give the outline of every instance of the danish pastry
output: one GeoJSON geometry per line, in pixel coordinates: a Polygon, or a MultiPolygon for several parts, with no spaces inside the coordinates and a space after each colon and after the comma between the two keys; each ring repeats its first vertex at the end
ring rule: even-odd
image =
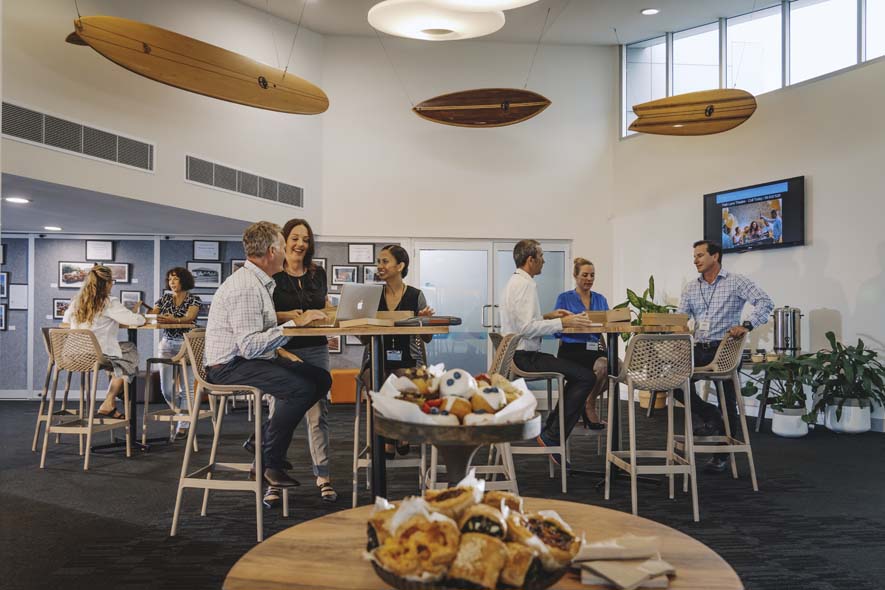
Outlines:
{"type": "Polygon", "coordinates": [[[569,526],[555,514],[536,513],[526,517],[526,528],[539,539],[547,549],[548,556],[541,555],[546,569],[555,569],[567,566],[577,553],[580,547],[580,543],[569,526]]]}
{"type": "Polygon", "coordinates": [[[481,410],[491,413],[495,413],[506,405],[507,402],[503,390],[497,387],[487,387],[482,389],[470,398],[470,401],[474,411],[481,410]]]}
{"type": "Polygon", "coordinates": [[[457,521],[462,515],[467,508],[477,503],[475,488],[468,486],[459,486],[440,490],[427,490],[425,493],[425,500],[432,509],[445,515],[457,521]]]}
{"type": "Polygon", "coordinates": [[[485,589],[494,589],[507,559],[507,551],[505,543],[497,538],[482,534],[474,533],[466,533],[461,535],[461,543],[456,557],[448,573],[448,577],[468,582],[485,589]]]}
{"type": "Polygon", "coordinates": [[[468,508],[463,514],[459,522],[459,528],[462,533],[479,533],[498,538],[503,540],[506,537],[507,525],[503,515],[500,510],[486,504],[478,504],[468,508]]]}
{"type": "Polygon", "coordinates": [[[367,535],[368,539],[367,546],[367,550],[370,551],[380,545],[384,544],[387,538],[391,536],[391,532],[388,530],[387,525],[397,510],[395,507],[376,512],[370,516],[367,526],[367,535]]]}
{"type": "Polygon", "coordinates": [[[537,564],[535,557],[535,551],[524,545],[518,543],[511,542],[506,543],[507,559],[499,577],[500,582],[516,588],[522,588],[525,584],[527,578],[530,578],[530,571],[534,574],[540,573],[541,568],[537,564]]]}
{"type": "Polygon", "coordinates": [[[468,399],[473,395],[477,388],[476,381],[470,373],[462,369],[452,369],[443,374],[440,381],[440,394],[445,397],[453,396],[468,399]]]}
{"type": "Polygon", "coordinates": [[[512,511],[523,513],[523,501],[521,497],[514,493],[501,490],[493,490],[491,491],[486,491],[482,499],[482,503],[496,508],[500,510],[502,501],[512,511]]]}
{"type": "Polygon", "coordinates": [[[445,397],[440,407],[440,409],[455,415],[462,423],[465,416],[471,413],[473,409],[471,403],[465,399],[458,397],[445,397]]]}

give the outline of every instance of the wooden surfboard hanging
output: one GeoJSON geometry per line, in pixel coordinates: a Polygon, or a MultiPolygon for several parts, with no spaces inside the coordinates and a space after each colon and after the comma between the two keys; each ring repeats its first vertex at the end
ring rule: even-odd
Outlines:
{"type": "Polygon", "coordinates": [[[89,46],[108,59],[129,70],[153,80],[195,93],[253,107],[294,114],[318,114],[327,110],[329,105],[328,97],[319,87],[297,76],[263,64],[231,51],[148,24],[121,18],[105,16],[88,16],[74,20],[75,32],[70,34],[66,40],[70,43],[89,46]]]}
{"type": "Polygon", "coordinates": [[[433,122],[460,127],[498,127],[516,124],[536,116],[551,104],[550,100],[536,93],[521,89],[488,88],[468,90],[441,95],[421,102],[412,109],[418,116],[433,122]]]}
{"type": "Polygon", "coordinates": [[[743,123],[755,112],[757,104],[753,95],[740,89],[717,89],[705,91],[692,92],[635,105],[632,110],[639,117],[628,127],[632,131],[653,134],[687,136],[715,134],[732,129],[743,123]]]}

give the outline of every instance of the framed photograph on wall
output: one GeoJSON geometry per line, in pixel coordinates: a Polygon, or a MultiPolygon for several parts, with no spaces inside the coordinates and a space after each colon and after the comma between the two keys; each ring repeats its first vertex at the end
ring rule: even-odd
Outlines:
{"type": "Polygon", "coordinates": [[[71,303],[71,299],[53,298],[53,319],[58,319],[60,320],[64,318],[64,315],[71,303]]]}
{"type": "Polygon", "coordinates": [[[333,336],[327,336],[327,339],[329,347],[329,354],[341,354],[343,351],[343,343],[340,335],[333,336]]]}
{"type": "Polygon", "coordinates": [[[246,260],[242,259],[232,259],[230,265],[231,263],[231,274],[232,274],[241,268],[245,265],[246,260]]]}
{"type": "Polygon", "coordinates": [[[329,300],[334,307],[338,307],[340,302],[340,297],[342,296],[338,293],[329,293],[328,296],[329,300]]]}
{"type": "Polygon", "coordinates": [[[28,284],[9,284],[8,289],[9,299],[8,304],[10,310],[28,310],[28,284]]]}
{"type": "Polygon", "coordinates": [[[115,283],[122,283],[126,284],[130,283],[130,272],[128,263],[104,263],[104,265],[110,269],[115,283]]]}
{"type": "Polygon", "coordinates": [[[0,304],[0,331],[7,331],[7,304],[0,304]]]}
{"type": "Polygon", "coordinates": [[[122,305],[134,313],[138,313],[140,304],[143,300],[141,291],[131,291],[123,290],[120,294],[120,298],[122,305]]]}
{"type": "Polygon", "coordinates": [[[351,264],[371,264],[375,262],[374,255],[374,244],[368,243],[370,244],[348,244],[348,262],[351,264]]]}
{"type": "Polygon", "coordinates": [[[88,261],[114,261],[113,241],[86,240],[86,250],[85,259],[88,261]]]}
{"type": "Polygon", "coordinates": [[[58,288],[72,288],[77,289],[81,287],[86,277],[90,270],[95,264],[91,262],[59,262],[58,283],[58,288]]]}
{"type": "Polygon", "coordinates": [[[328,286],[328,291],[331,292],[335,292],[339,291],[339,285],[335,284],[332,284],[328,286]]]}
{"type": "Polygon", "coordinates": [[[332,267],[332,283],[340,285],[341,284],[358,282],[357,279],[357,273],[358,267],[356,266],[340,265],[342,266],[334,265],[332,267]]]}
{"type": "Polygon", "coordinates": [[[316,257],[312,259],[312,262],[318,266],[324,268],[322,269],[326,269],[327,258],[316,258],[316,257]]]}
{"type": "Polygon", "coordinates": [[[361,346],[363,345],[358,336],[348,335],[345,338],[345,345],[361,346]]]}
{"type": "Polygon", "coordinates": [[[0,244],[0,265],[2,265],[6,264],[6,245],[4,244],[0,244]]]}
{"type": "Polygon", "coordinates": [[[222,262],[217,262],[187,261],[187,270],[193,274],[194,280],[194,284],[196,288],[216,288],[220,286],[222,281],[222,262]]]}
{"type": "Polygon", "coordinates": [[[200,297],[201,303],[200,309],[198,313],[197,320],[203,320],[208,319],[209,311],[215,294],[195,294],[200,297]]]}
{"type": "Polygon", "coordinates": [[[363,283],[370,284],[377,283],[381,283],[380,279],[377,274],[377,266],[367,265],[362,267],[363,271],[363,283]]]}
{"type": "Polygon", "coordinates": [[[0,272],[0,298],[8,298],[8,290],[9,272],[0,272]]]}
{"type": "Polygon", "coordinates": [[[218,261],[220,257],[220,242],[216,241],[193,240],[193,260],[205,260],[218,261]]]}

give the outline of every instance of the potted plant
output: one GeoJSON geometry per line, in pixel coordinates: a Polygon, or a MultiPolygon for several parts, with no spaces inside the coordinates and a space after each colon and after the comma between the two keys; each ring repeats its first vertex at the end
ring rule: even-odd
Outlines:
{"type": "MultiPolygon", "coordinates": [[[[793,438],[804,437],[808,432],[808,424],[802,419],[806,413],[806,396],[804,386],[810,384],[815,364],[813,360],[814,355],[807,354],[796,357],[786,357],[773,361],[757,364],[753,367],[752,374],[767,374],[770,390],[768,394],[769,402],[773,412],[772,431],[779,436],[793,438]]],[[[761,393],[754,381],[749,381],[742,386],[742,394],[746,397],[755,397],[761,400],[761,393]]]]}
{"type": "Polygon", "coordinates": [[[831,349],[818,351],[812,358],[811,384],[815,392],[813,410],[804,418],[809,422],[815,419],[818,412],[825,412],[825,425],[833,431],[845,433],[861,433],[871,429],[871,402],[885,405],[885,366],[879,361],[877,353],[867,348],[860,338],[855,346],[847,346],[837,341],[833,332],[827,332],[826,337],[830,344],[831,349]]]}

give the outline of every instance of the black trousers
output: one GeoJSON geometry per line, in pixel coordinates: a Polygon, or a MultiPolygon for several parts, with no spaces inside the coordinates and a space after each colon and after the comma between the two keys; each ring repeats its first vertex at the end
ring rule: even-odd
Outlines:
{"type": "Polygon", "coordinates": [[[585,343],[561,343],[557,355],[558,359],[563,359],[575,362],[584,366],[592,370],[597,358],[606,357],[606,352],[604,349],[596,350],[587,350],[585,343]]]}
{"type": "MultiPolygon", "coordinates": [[[[698,419],[704,422],[718,425],[718,435],[725,435],[725,430],[720,408],[716,405],[706,402],[697,394],[696,386],[693,381],[691,385],[692,420],[698,419]]],[[[735,387],[731,381],[724,381],[723,386],[726,403],[726,414],[729,420],[729,427],[733,435],[739,431],[739,420],[735,387]]],[[[703,366],[712,361],[720,342],[714,341],[707,343],[696,343],[694,347],[694,366],[703,366]]],[[[684,392],[680,389],[676,389],[673,396],[680,402],[684,402],[684,392]]],[[[716,454],[717,458],[727,458],[728,454],[716,454]]]]}
{"type": "MultiPolygon", "coordinates": [[[[555,357],[547,353],[527,351],[517,351],[514,356],[514,362],[519,369],[528,372],[555,372],[563,374],[565,378],[564,390],[562,397],[558,403],[565,403],[564,409],[565,419],[565,431],[564,436],[567,438],[579,420],[586,400],[596,382],[596,378],[592,368],[570,360],[555,357]]],[[[557,405],[548,415],[542,436],[549,441],[560,442],[560,430],[557,405]]]]}
{"type": "Polygon", "coordinates": [[[228,363],[207,368],[207,378],[209,382],[221,385],[246,385],[256,387],[276,398],[273,416],[263,424],[262,457],[264,468],[282,469],[294,431],[308,410],[329,392],[332,381],[330,373],[319,367],[278,357],[272,360],[236,358],[228,363]]]}

